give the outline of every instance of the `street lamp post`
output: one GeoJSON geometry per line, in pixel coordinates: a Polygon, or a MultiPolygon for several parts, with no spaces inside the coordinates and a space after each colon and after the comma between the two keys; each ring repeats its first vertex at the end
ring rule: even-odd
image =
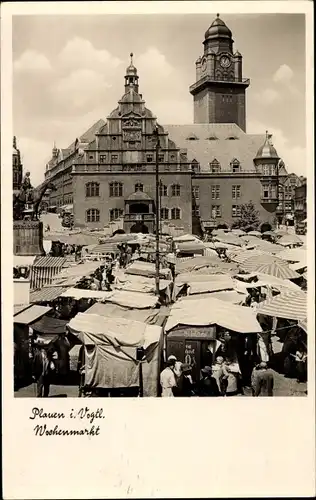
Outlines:
{"type": "Polygon", "coordinates": [[[156,149],[155,164],[156,162],[155,169],[155,176],[156,198],[156,217],[155,224],[156,244],[156,248],[155,271],[155,291],[158,296],[160,291],[159,282],[159,264],[160,266],[159,257],[159,226],[160,222],[159,215],[160,217],[159,188],[159,148],[160,146],[158,132],[158,126],[154,130],[153,134],[156,140],[155,149],[156,149]]]}

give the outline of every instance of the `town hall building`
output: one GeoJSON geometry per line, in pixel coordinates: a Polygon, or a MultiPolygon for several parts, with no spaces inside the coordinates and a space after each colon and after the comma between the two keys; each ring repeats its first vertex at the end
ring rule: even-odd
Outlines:
{"type": "Polygon", "coordinates": [[[155,230],[156,190],[155,171],[157,150],[159,167],[159,197],[160,215],[165,229],[200,233],[222,224],[229,226],[240,216],[241,205],[252,200],[258,210],[261,221],[274,225],[279,199],[279,186],[287,176],[286,168],[272,144],[270,134],[255,135],[246,133],[246,93],[251,81],[243,75],[242,56],[238,51],[234,52],[232,33],[218,15],[205,34],[203,42],[203,53],[196,61],[196,80],[189,89],[193,97],[194,123],[185,125],[167,124],[161,125],[157,116],[147,108],[141,92],[141,79],[134,64],[132,55],[124,77],[123,95],[105,121],[101,119],[66,149],[53,148],[52,157],[46,167],[45,179],[53,182],[58,190],[51,192],[49,202],[51,206],[73,205],[75,227],[108,228],[115,222],[120,223],[125,232],[151,232],[155,230]],[[158,129],[159,147],[156,151],[155,129],[158,129]]]}

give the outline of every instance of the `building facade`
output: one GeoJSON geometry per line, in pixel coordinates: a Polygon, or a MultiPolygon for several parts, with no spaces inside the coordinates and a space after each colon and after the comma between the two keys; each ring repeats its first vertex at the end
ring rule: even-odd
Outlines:
{"type": "Polygon", "coordinates": [[[307,216],[307,184],[306,179],[302,179],[301,181],[301,185],[300,185],[295,188],[294,201],[294,212],[295,222],[296,224],[306,220],[307,216]]]}
{"type": "Polygon", "coordinates": [[[14,135],[13,140],[12,162],[12,173],[13,187],[13,191],[19,191],[22,183],[23,175],[23,168],[22,164],[20,151],[17,147],[16,137],[14,135]]]}
{"type": "Polygon", "coordinates": [[[246,115],[245,92],[251,81],[242,77],[242,56],[237,52],[233,52],[232,33],[218,16],[204,35],[204,54],[196,63],[196,82],[190,89],[194,103],[194,123],[186,125],[160,125],[152,111],[148,109],[140,91],[139,77],[132,59],[124,78],[124,94],[106,120],[100,120],[66,149],[53,148],[52,157],[46,168],[45,178],[53,182],[58,190],[50,192],[50,205],[58,207],[73,203],[74,221],[76,227],[107,228],[119,220],[126,231],[154,232],[156,204],[155,174],[156,164],[156,138],[154,132],[157,127],[159,140],[158,154],[160,215],[165,227],[173,227],[185,232],[201,232],[221,224],[231,225],[239,218],[242,204],[252,201],[255,205],[261,221],[274,225],[279,202],[280,186],[287,177],[286,167],[274,148],[269,134],[255,135],[246,133],[246,115]]]}

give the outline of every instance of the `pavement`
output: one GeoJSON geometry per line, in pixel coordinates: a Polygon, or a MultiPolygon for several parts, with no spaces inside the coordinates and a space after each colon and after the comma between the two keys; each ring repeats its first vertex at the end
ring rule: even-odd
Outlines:
{"type": "MultiPolygon", "coordinates": [[[[307,383],[299,383],[294,379],[287,378],[273,370],[274,376],[274,397],[303,397],[307,395],[307,383]]],[[[67,397],[74,398],[78,397],[78,385],[50,385],[50,397],[67,397]]],[[[36,384],[34,383],[22,388],[15,392],[15,397],[20,398],[25,398],[36,397],[36,384]]],[[[250,389],[245,389],[245,397],[252,396],[250,389]]]]}
{"type": "MultiPolygon", "coordinates": [[[[50,213],[46,213],[41,215],[40,220],[44,223],[44,229],[46,225],[50,225],[50,232],[59,232],[64,231],[64,229],[62,225],[62,219],[57,216],[59,215],[51,213],[50,213]]],[[[44,234],[44,240],[45,238],[45,232],[44,234]]]]}

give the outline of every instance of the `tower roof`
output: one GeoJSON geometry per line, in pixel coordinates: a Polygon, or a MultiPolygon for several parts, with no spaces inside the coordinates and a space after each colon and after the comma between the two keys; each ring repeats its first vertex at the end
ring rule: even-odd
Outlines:
{"type": "Polygon", "coordinates": [[[259,149],[256,155],[255,159],[279,159],[279,157],[276,150],[273,145],[272,145],[270,140],[272,136],[272,135],[267,132],[269,131],[266,131],[266,138],[264,143],[259,149]]]}
{"type": "Polygon", "coordinates": [[[133,64],[133,54],[131,51],[130,55],[131,61],[129,66],[127,67],[126,72],[126,76],[137,76],[137,70],[135,66],[133,64]]]}
{"type": "Polygon", "coordinates": [[[230,38],[232,37],[232,33],[231,31],[221,19],[220,18],[218,13],[216,18],[208,29],[205,33],[205,39],[221,37],[226,37],[230,38]]]}

